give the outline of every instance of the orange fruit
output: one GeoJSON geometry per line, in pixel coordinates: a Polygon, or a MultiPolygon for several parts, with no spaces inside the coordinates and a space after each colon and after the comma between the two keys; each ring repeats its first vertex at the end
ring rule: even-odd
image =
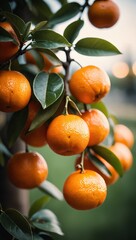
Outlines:
{"type": "Polygon", "coordinates": [[[28,115],[24,128],[21,133],[21,138],[25,143],[30,145],[34,147],[40,147],[44,146],[47,142],[46,139],[47,128],[47,124],[45,123],[39,127],[29,132],[28,133],[31,124],[33,120],[38,112],[40,108],[40,103],[37,101],[31,100],[28,107],[28,115]]]}
{"type": "Polygon", "coordinates": [[[0,42],[0,63],[2,63],[10,59],[12,56],[16,54],[19,49],[20,44],[17,37],[15,32],[14,31],[10,23],[6,22],[0,22],[0,27],[1,27],[5,30],[15,39],[16,43],[12,42],[14,41],[0,42]]]}
{"type": "Polygon", "coordinates": [[[108,1],[101,0],[101,1],[96,0],[88,9],[88,16],[89,20],[95,27],[100,28],[108,28],[113,26],[118,20],[120,16],[120,13],[118,5],[114,2],[112,0],[108,1]]]}
{"type": "MultiPolygon", "coordinates": [[[[43,58],[44,66],[42,70],[47,71],[45,72],[56,73],[60,73],[62,70],[62,66],[57,66],[55,67],[52,62],[48,59],[44,53],[40,52],[39,52],[42,58],[43,58]]],[[[32,51],[28,51],[25,53],[25,57],[27,62],[28,63],[32,64],[37,65],[36,61],[31,52],[32,51]]]]}
{"type": "MultiPolygon", "coordinates": [[[[97,154],[97,158],[99,158],[99,159],[106,167],[110,172],[111,174],[111,176],[108,176],[102,173],[92,162],[93,161],[90,161],[88,156],[86,155],[85,154],[84,161],[84,167],[85,171],[86,169],[94,171],[98,173],[102,176],[105,181],[107,185],[110,185],[114,183],[118,180],[119,176],[118,174],[111,164],[110,164],[105,160],[99,156],[97,154]]],[[[81,162],[81,157],[78,157],[75,162],[75,168],[78,169],[78,164],[82,163],[81,162]]]]}
{"type": "Polygon", "coordinates": [[[14,112],[23,109],[28,103],[30,99],[31,95],[31,87],[29,82],[25,76],[21,73],[16,71],[12,71],[4,70],[2,71],[0,71],[0,111],[7,112],[14,112]]]}
{"type": "Polygon", "coordinates": [[[121,163],[124,170],[125,171],[129,170],[131,167],[133,163],[133,158],[132,154],[130,150],[126,145],[122,143],[116,142],[115,144],[110,147],[110,150],[117,156],[121,163]]]}
{"type": "Polygon", "coordinates": [[[126,126],[122,124],[116,124],[114,130],[114,138],[115,142],[119,142],[124,143],[127,147],[132,148],[132,147],[134,143],[134,136],[131,130],[126,126]]]}
{"type": "Polygon", "coordinates": [[[88,146],[93,146],[98,144],[102,142],[108,136],[110,129],[109,123],[106,117],[102,112],[97,109],[91,109],[91,110],[83,112],[81,117],[82,117],[85,122],[87,123],[90,133],[90,137],[89,141],[88,146]]]}
{"type": "Polygon", "coordinates": [[[34,188],[38,186],[47,178],[48,172],[48,167],[46,162],[44,158],[39,153],[35,152],[18,152],[9,159],[7,167],[7,171],[9,179],[13,185],[14,185],[19,188],[29,189],[34,188]]]}
{"type": "Polygon", "coordinates": [[[97,172],[89,170],[85,170],[85,171],[81,173],[80,171],[73,172],[66,180],[63,187],[63,191],[64,197],[67,203],[72,207],[78,210],[86,210],[98,207],[100,205],[103,203],[106,197],[107,193],[107,188],[106,184],[104,180],[97,172]]]}
{"type": "Polygon", "coordinates": [[[85,66],[87,67],[83,67],[73,73],[69,82],[69,86],[71,93],[78,101],[88,104],[99,101],[102,98],[110,91],[110,80],[106,72],[99,68],[95,66],[85,66]]]}
{"type": "Polygon", "coordinates": [[[80,117],[76,115],[69,114],[67,115],[60,115],[53,119],[53,120],[50,124],[47,130],[47,142],[53,151],[59,154],[66,156],[72,155],[80,153],[85,149],[88,144],[89,138],[89,130],[87,125],[84,120],[80,117]]]}

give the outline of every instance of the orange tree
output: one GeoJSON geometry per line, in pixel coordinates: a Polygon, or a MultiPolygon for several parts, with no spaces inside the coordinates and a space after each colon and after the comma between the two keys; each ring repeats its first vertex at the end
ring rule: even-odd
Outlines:
{"type": "Polygon", "coordinates": [[[15,208],[5,208],[6,204],[1,199],[0,222],[0,238],[4,238],[3,232],[7,232],[6,239],[13,239],[26,240],[35,239],[39,240],[50,239],[56,234],[63,235],[56,215],[45,206],[49,195],[59,200],[63,200],[63,196],[70,206],[79,210],[91,209],[97,207],[103,203],[107,194],[107,185],[113,184],[127,170],[131,167],[133,160],[130,148],[133,144],[133,133],[124,126],[118,130],[119,123],[111,115],[102,100],[109,93],[111,86],[109,77],[105,71],[96,66],[82,66],[78,60],[71,57],[71,53],[77,52],[82,55],[91,56],[108,56],[120,54],[119,50],[111,43],[103,39],[85,36],[85,38],[77,40],[81,29],[86,26],[83,12],[87,9],[89,22],[98,28],[111,27],[118,21],[120,15],[118,6],[113,1],[101,0],[90,1],[86,0],[82,4],[65,0],[59,0],[59,9],[55,12],[49,1],[36,0],[24,1],[10,1],[1,2],[0,11],[0,111],[6,113],[7,121],[1,132],[0,148],[1,154],[1,172],[6,170],[7,178],[18,188],[28,189],[37,187],[44,192],[45,196],[37,200],[31,206],[27,215],[15,208]],[[47,144],[57,153],[64,156],[79,155],[76,161],[75,170],[65,181],[62,194],[58,188],[46,179],[50,170],[42,156],[37,152],[31,152],[28,145],[41,147],[47,144]],[[55,31],[55,26],[71,19],[71,23],[66,26],[62,35],[55,31]],[[71,74],[71,70],[74,62],[78,65],[78,70],[71,74]],[[25,148],[18,147],[18,142],[24,143],[25,148]]]}

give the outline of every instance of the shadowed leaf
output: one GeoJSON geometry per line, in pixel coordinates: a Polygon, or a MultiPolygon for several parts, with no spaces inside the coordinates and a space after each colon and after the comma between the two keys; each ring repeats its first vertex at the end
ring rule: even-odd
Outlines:
{"type": "Polygon", "coordinates": [[[17,210],[13,209],[9,209],[5,212],[2,212],[0,216],[0,222],[4,229],[9,233],[15,238],[19,240],[33,240],[33,237],[31,228],[29,223],[26,218],[22,215],[17,210]]]}
{"type": "Polygon", "coordinates": [[[124,175],[123,174],[123,169],[121,164],[119,160],[113,152],[106,147],[98,145],[95,146],[91,148],[94,150],[95,154],[96,153],[103,158],[113,166],[120,176],[124,175]]]}
{"type": "Polygon", "coordinates": [[[63,195],[61,191],[53,184],[50,182],[46,180],[47,181],[45,181],[39,186],[38,187],[41,191],[42,189],[42,191],[50,196],[59,200],[63,200],[63,195]]]}
{"type": "Polygon", "coordinates": [[[62,22],[66,21],[77,15],[80,11],[80,6],[81,8],[80,4],[79,4],[75,2],[70,2],[72,3],[67,3],[63,5],[62,6],[50,19],[48,23],[48,26],[53,26],[55,23],[55,25],[62,22]]]}
{"type": "Polygon", "coordinates": [[[64,32],[64,35],[67,40],[71,43],[73,43],[76,38],[79,34],[80,31],[84,24],[84,21],[80,19],[76,21],[71,23],[72,24],[68,25],[64,32]]]}
{"type": "Polygon", "coordinates": [[[43,210],[41,210],[33,215],[31,218],[31,221],[34,226],[39,229],[45,231],[55,233],[59,235],[64,235],[59,225],[59,224],[58,220],[55,214],[51,211],[47,209],[43,210]]]}

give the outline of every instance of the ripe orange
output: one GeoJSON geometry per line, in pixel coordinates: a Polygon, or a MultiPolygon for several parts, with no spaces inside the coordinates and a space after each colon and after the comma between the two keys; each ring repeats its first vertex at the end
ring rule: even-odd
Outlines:
{"type": "Polygon", "coordinates": [[[101,0],[101,1],[96,0],[88,9],[88,16],[89,20],[95,27],[100,28],[108,28],[113,26],[118,20],[120,16],[120,13],[118,5],[114,2],[112,0],[108,1],[101,0]]]}
{"type": "Polygon", "coordinates": [[[110,129],[109,123],[106,117],[102,112],[97,109],[91,109],[93,110],[86,111],[82,113],[82,117],[85,122],[87,123],[90,133],[90,137],[89,141],[88,146],[92,146],[96,145],[100,143],[108,136],[110,129]]]}
{"type": "Polygon", "coordinates": [[[38,112],[40,108],[40,103],[37,101],[31,100],[28,107],[28,115],[24,128],[21,133],[21,139],[26,143],[32,146],[37,147],[41,147],[45,145],[47,143],[46,138],[47,128],[47,124],[45,123],[39,127],[29,132],[28,133],[31,124],[33,120],[38,112]]]}
{"type": "Polygon", "coordinates": [[[84,120],[80,117],[76,115],[69,114],[67,115],[60,115],[53,119],[53,120],[50,124],[47,130],[47,142],[53,151],[59,154],[67,156],[76,154],[81,153],[85,149],[88,144],[89,138],[89,130],[87,125],[84,120]]]}
{"type": "Polygon", "coordinates": [[[0,42],[0,63],[2,63],[8,60],[14,55],[16,54],[19,49],[19,46],[20,44],[16,35],[16,34],[13,29],[10,23],[6,22],[0,22],[0,27],[1,27],[5,30],[14,38],[17,43],[17,44],[11,41],[4,42],[0,42]]]}
{"type": "Polygon", "coordinates": [[[98,207],[100,205],[103,203],[106,197],[107,193],[107,189],[106,184],[104,180],[97,172],[89,170],[85,170],[85,171],[81,173],[80,171],[73,172],[66,180],[63,187],[63,191],[64,197],[68,204],[72,207],[79,210],[86,210],[98,207]]]}
{"type": "Polygon", "coordinates": [[[9,159],[7,167],[7,171],[9,179],[12,183],[14,185],[19,188],[29,189],[34,188],[38,186],[47,178],[48,172],[48,167],[46,162],[44,158],[39,153],[35,152],[26,152],[28,153],[22,152],[18,152],[9,159]]]}
{"type": "Polygon", "coordinates": [[[78,101],[88,104],[99,101],[102,98],[110,91],[110,80],[106,72],[99,68],[95,66],[88,66],[81,68],[75,72],[74,73],[71,77],[71,78],[69,82],[69,87],[72,94],[78,101]]]}
{"type": "Polygon", "coordinates": [[[125,171],[129,170],[131,167],[133,163],[133,158],[132,154],[130,150],[126,145],[122,143],[116,142],[115,144],[110,147],[110,150],[117,156],[121,163],[124,170],[125,171]]]}
{"type": "MultiPolygon", "coordinates": [[[[84,160],[84,169],[86,169],[94,171],[98,173],[102,176],[105,181],[107,185],[110,185],[114,183],[118,180],[119,176],[115,169],[113,168],[111,164],[110,164],[105,160],[99,156],[97,154],[97,156],[101,162],[105,165],[110,172],[111,174],[111,176],[108,176],[102,173],[92,162],[93,161],[90,161],[87,155],[85,155],[84,160]]],[[[82,163],[81,162],[81,157],[78,157],[75,162],[75,168],[78,169],[78,164],[82,163]]]]}
{"type": "MultiPolygon", "coordinates": [[[[60,73],[62,70],[62,66],[57,66],[55,67],[52,62],[48,59],[44,53],[40,52],[39,52],[41,56],[43,59],[44,65],[43,70],[47,72],[54,73],[60,73]]],[[[28,51],[25,53],[25,57],[27,62],[28,63],[32,64],[37,65],[35,58],[33,56],[30,51],[28,51]]]]}
{"type": "Polygon", "coordinates": [[[134,136],[131,130],[126,126],[122,124],[117,124],[116,126],[115,124],[114,133],[114,138],[115,142],[119,142],[124,143],[127,147],[132,148],[132,147],[134,143],[134,136]]]}
{"type": "Polygon", "coordinates": [[[31,87],[29,82],[25,76],[19,72],[15,71],[2,70],[4,71],[0,71],[0,111],[7,112],[14,112],[23,109],[28,103],[30,99],[31,95],[31,87]]]}

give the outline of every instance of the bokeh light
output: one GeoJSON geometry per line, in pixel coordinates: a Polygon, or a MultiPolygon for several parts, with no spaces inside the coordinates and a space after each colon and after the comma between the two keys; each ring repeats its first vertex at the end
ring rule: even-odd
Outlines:
{"type": "Polygon", "coordinates": [[[132,66],[132,70],[134,75],[136,75],[136,61],[135,61],[132,66]]]}
{"type": "Polygon", "coordinates": [[[113,75],[116,77],[121,79],[126,77],[128,75],[129,71],[129,67],[127,63],[123,62],[117,62],[117,63],[113,65],[112,70],[113,75]]]}

